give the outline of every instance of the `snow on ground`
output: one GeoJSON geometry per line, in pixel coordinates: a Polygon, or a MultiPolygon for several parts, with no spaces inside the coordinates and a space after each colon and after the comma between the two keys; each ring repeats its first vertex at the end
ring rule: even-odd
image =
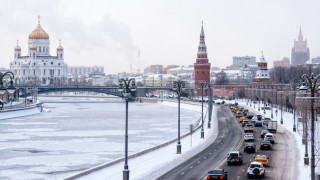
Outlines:
{"type": "MultiPolygon", "coordinates": [[[[281,109],[278,109],[274,107],[273,110],[274,111],[273,116],[273,120],[274,120],[278,121],[278,125],[286,129],[295,139],[297,147],[297,151],[298,157],[296,162],[292,162],[292,163],[296,163],[297,167],[297,171],[299,171],[297,180],[306,180],[306,176],[309,180],[310,179],[311,169],[310,171],[310,166],[305,166],[304,163],[305,146],[302,142],[302,124],[298,124],[297,128],[297,132],[293,132],[293,126],[294,122],[293,113],[283,111],[282,118],[283,116],[283,124],[280,123],[281,117],[281,109]],[[276,110],[278,110],[277,116],[276,114],[276,110]]],[[[270,117],[271,119],[271,110],[266,110],[266,114],[264,114],[263,110],[258,111],[258,104],[255,104],[255,110],[253,105],[250,108],[250,103],[247,104],[245,101],[237,101],[240,105],[252,110],[254,109],[256,113],[258,113],[265,116],[266,117],[270,117]]],[[[234,101],[225,101],[229,103],[234,103],[234,101]]],[[[260,103],[260,107],[264,107],[263,103],[260,103]]],[[[298,119],[296,115],[296,124],[298,119]]],[[[311,153],[309,152],[309,159],[311,153]]],[[[310,147],[309,146],[309,151],[310,151],[310,147]]],[[[285,109],[284,107],[283,110],[285,109]]],[[[310,164],[310,159],[309,162],[310,164]]]]}
{"type": "MultiPolygon", "coordinates": [[[[187,136],[181,139],[182,150],[182,154],[176,154],[176,147],[177,143],[175,142],[159,149],[150,152],[141,156],[136,157],[128,160],[128,162],[130,173],[130,179],[151,179],[149,178],[155,179],[160,176],[164,173],[191,157],[204,148],[209,144],[216,139],[218,130],[218,125],[215,106],[213,109],[212,122],[211,129],[208,129],[207,126],[208,116],[205,117],[204,122],[204,126],[205,138],[203,139],[200,138],[201,134],[201,128],[194,132],[192,136],[187,136]]],[[[101,170],[77,179],[82,180],[88,180],[92,179],[99,180],[101,179],[116,180],[122,179],[122,172],[124,163],[122,160],[121,162],[105,168],[101,170]]],[[[199,106],[181,103],[181,108],[186,108],[186,109],[199,111],[199,106]]],[[[177,107],[177,103],[164,101],[165,102],[160,103],[167,106],[177,107]]],[[[206,112],[206,109],[203,110],[206,112]]]]}
{"type": "Polygon", "coordinates": [[[15,111],[16,110],[6,110],[6,109],[0,112],[0,120],[12,118],[14,118],[26,116],[37,114],[41,112],[41,109],[37,107],[32,107],[34,108],[28,108],[15,111]]]}

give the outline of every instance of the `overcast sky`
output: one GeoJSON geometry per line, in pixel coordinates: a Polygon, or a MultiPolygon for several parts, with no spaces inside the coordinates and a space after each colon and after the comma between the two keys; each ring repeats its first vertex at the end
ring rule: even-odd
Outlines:
{"type": "Polygon", "coordinates": [[[320,0],[314,0],[167,0],[35,0],[1,0],[0,11],[0,53],[1,57],[0,66],[9,68],[9,64],[13,59],[13,50],[16,45],[16,40],[19,40],[23,55],[27,54],[27,44],[28,36],[37,25],[37,16],[41,15],[41,25],[50,36],[51,48],[51,55],[55,55],[60,38],[65,51],[65,62],[70,66],[86,65],[91,66],[96,65],[105,67],[105,73],[115,73],[123,71],[129,72],[131,63],[134,70],[139,69],[143,70],[147,66],[153,64],[170,65],[168,64],[189,65],[195,63],[202,19],[204,23],[204,29],[209,60],[212,66],[225,67],[232,64],[232,57],[250,55],[259,58],[262,50],[270,66],[273,66],[273,61],[287,57],[291,58],[291,50],[295,38],[297,38],[301,24],[303,36],[307,38],[311,58],[320,56],[320,0]],[[140,50],[140,58],[137,57],[140,50]]]}

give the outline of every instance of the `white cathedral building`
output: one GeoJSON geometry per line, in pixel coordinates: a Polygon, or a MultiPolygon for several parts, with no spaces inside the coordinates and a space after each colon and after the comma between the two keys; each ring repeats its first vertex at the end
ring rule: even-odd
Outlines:
{"type": "Polygon", "coordinates": [[[23,85],[65,85],[67,82],[67,75],[68,71],[67,69],[67,65],[64,61],[64,50],[61,44],[57,47],[57,52],[56,56],[50,56],[50,44],[49,35],[45,31],[40,25],[40,17],[38,17],[38,26],[29,34],[28,47],[28,56],[21,56],[21,49],[18,43],[14,50],[14,60],[10,64],[10,70],[14,73],[15,77],[15,83],[23,85]]]}

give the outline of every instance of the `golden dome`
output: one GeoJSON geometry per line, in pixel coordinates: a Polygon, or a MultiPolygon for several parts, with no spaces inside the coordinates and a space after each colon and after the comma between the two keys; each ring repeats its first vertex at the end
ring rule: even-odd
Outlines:
{"type": "Polygon", "coordinates": [[[17,45],[14,49],[14,51],[21,51],[21,47],[19,45],[19,40],[17,40],[17,45]]]}
{"type": "Polygon", "coordinates": [[[34,46],[30,46],[29,49],[30,50],[36,50],[38,49],[34,46]]]}
{"type": "Polygon", "coordinates": [[[40,16],[38,16],[38,25],[29,35],[29,39],[49,39],[49,36],[40,25],[40,16]]]}

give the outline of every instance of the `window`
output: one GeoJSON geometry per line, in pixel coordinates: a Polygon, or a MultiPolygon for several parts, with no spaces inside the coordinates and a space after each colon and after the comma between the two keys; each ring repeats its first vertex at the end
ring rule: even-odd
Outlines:
{"type": "Polygon", "coordinates": [[[62,58],[62,54],[60,54],[60,58],[62,58]]]}
{"type": "Polygon", "coordinates": [[[35,57],[35,53],[33,53],[33,57],[35,57]]]}
{"type": "Polygon", "coordinates": [[[53,65],[53,62],[51,62],[51,65],[53,65]]]}
{"type": "Polygon", "coordinates": [[[43,75],[46,75],[46,72],[44,68],[43,73],[43,75]]]}
{"type": "Polygon", "coordinates": [[[35,66],[35,63],[32,64],[35,66]]]}
{"type": "Polygon", "coordinates": [[[34,70],[34,75],[36,75],[36,70],[34,70]]]}
{"type": "Polygon", "coordinates": [[[204,70],[203,73],[204,75],[204,70]]]}
{"type": "Polygon", "coordinates": [[[25,69],[23,69],[23,75],[25,75],[25,69]]]}
{"type": "Polygon", "coordinates": [[[41,52],[41,47],[39,47],[39,52],[41,52]]]}

